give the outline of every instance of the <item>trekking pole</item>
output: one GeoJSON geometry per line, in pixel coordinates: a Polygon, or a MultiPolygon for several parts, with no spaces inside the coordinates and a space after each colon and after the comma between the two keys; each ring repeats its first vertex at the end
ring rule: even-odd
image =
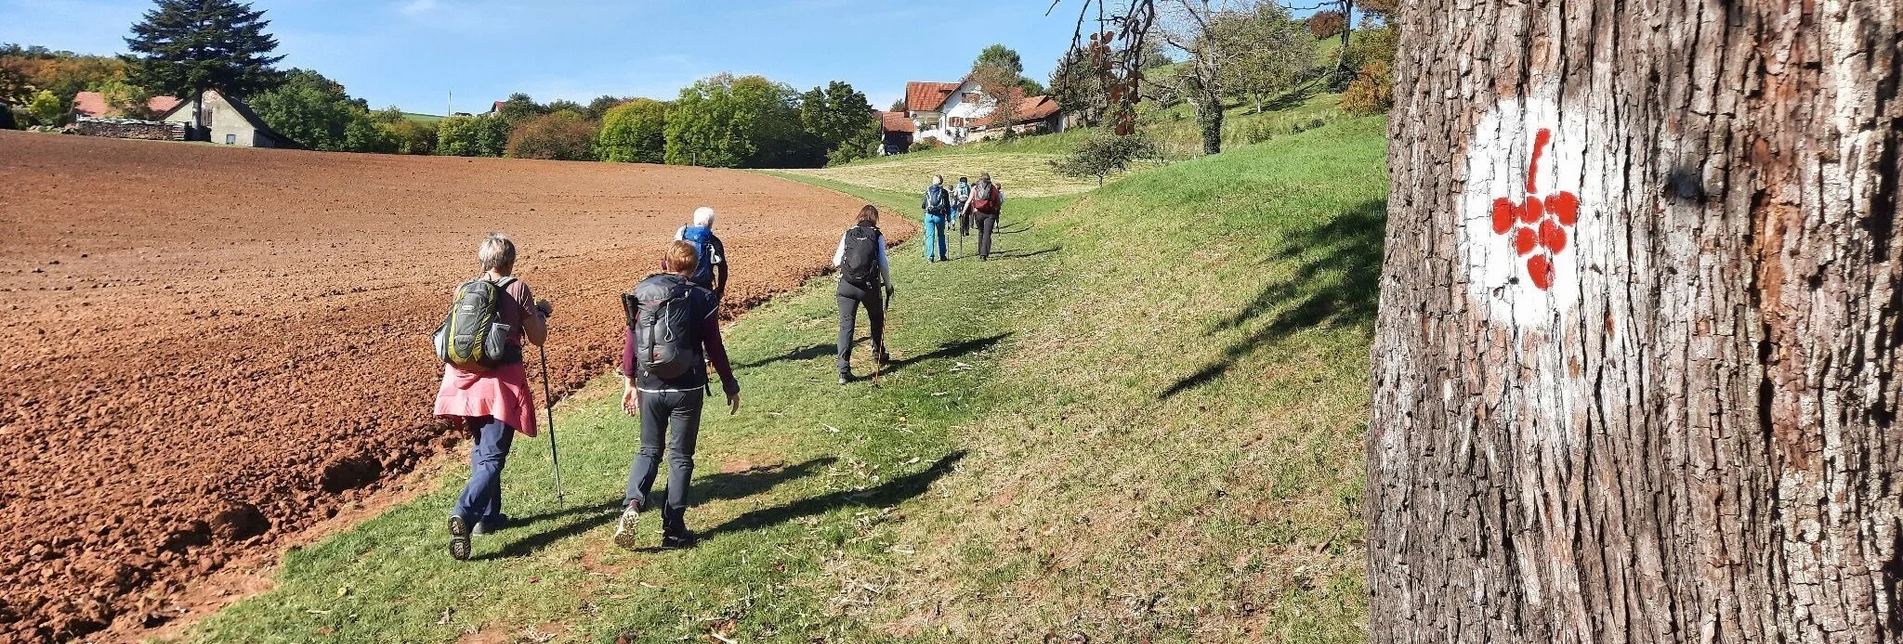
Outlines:
{"type": "Polygon", "coordinates": [[[547,401],[547,412],[552,464],[554,483],[557,496],[558,509],[563,509],[565,504],[561,481],[558,452],[556,442],[556,431],[553,413],[553,400],[548,376],[546,347],[538,345],[540,351],[545,397],[547,401]]]}

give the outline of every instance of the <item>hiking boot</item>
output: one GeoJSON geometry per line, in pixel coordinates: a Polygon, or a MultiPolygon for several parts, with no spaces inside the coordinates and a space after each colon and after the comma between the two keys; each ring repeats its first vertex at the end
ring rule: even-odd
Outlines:
{"type": "Polygon", "coordinates": [[[467,560],[471,552],[470,535],[470,527],[467,521],[461,516],[452,515],[448,521],[448,526],[451,536],[449,547],[449,553],[453,559],[460,561],[467,560]]]}
{"type": "Polygon", "coordinates": [[[665,549],[680,549],[693,547],[697,542],[697,535],[690,530],[682,528],[677,531],[664,534],[661,540],[661,547],[665,549]]]}
{"type": "Polygon", "coordinates": [[[486,518],[476,523],[471,530],[471,534],[476,535],[485,535],[497,532],[507,527],[510,523],[510,518],[505,514],[498,514],[486,518]]]}
{"type": "Polygon", "coordinates": [[[619,547],[632,550],[636,545],[638,517],[640,509],[638,504],[630,503],[625,508],[619,519],[612,541],[619,547]]]}
{"type": "Polygon", "coordinates": [[[853,374],[849,371],[841,371],[838,376],[838,383],[841,385],[849,384],[853,378],[853,374]]]}

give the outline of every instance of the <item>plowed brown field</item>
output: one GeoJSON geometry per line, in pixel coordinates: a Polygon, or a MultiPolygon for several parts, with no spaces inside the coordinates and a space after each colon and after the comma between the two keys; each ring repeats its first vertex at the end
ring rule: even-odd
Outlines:
{"type": "Polygon", "coordinates": [[[609,369],[618,352],[620,316],[617,296],[658,263],[658,250],[697,205],[715,206],[734,269],[729,313],[796,285],[823,267],[858,202],[844,196],[756,174],[677,167],[312,153],[0,132],[0,286],[6,323],[0,326],[0,589],[0,641],[62,639],[101,629],[116,619],[166,620],[160,606],[194,577],[287,539],[439,450],[450,432],[429,413],[441,370],[427,344],[455,283],[477,274],[475,244],[486,230],[507,231],[520,248],[516,273],[556,306],[548,355],[557,390],[568,390],[609,369]]]}

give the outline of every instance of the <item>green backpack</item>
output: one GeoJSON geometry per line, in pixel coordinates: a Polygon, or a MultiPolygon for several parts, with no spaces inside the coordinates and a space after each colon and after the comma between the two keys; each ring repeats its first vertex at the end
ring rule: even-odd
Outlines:
{"type": "Polygon", "coordinates": [[[502,300],[506,298],[504,289],[515,280],[511,276],[494,281],[479,277],[458,286],[451,309],[433,338],[437,356],[442,362],[467,371],[481,371],[521,361],[520,348],[508,342],[514,328],[501,322],[499,313],[502,300]]]}

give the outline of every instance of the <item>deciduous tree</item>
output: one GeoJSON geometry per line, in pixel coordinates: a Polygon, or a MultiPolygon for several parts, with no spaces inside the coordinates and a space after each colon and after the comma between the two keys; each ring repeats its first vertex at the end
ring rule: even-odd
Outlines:
{"type": "Polygon", "coordinates": [[[502,156],[509,131],[508,125],[503,119],[492,116],[452,116],[438,123],[436,155],[473,157],[478,156],[502,156]]]}
{"type": "Polygon", "coordinates": [[[876,128],[873,109],[864,94],[843,81],[832,81],[825,88],[815,87],[800,96],[800,121],[804,130],[818,139],[819,149],[826,151],[827,159],[846,160],[860,158],[869,154],[866,135],[868,128],[876,128]]]}
{"type": "Polygon", "coordinates": [[[547,115],[531,118],[516,126],[510,134],[505,152],[508,157],[553,160],[592,160],[594,156],[592,149],[597,124],[584,119],[578,111],[562,110],[547,115]]]}
{"type": "Polygon", "coordinates": [[[1389,156],[1392,184],[1373,364],[1373,415],[1366,439],[1372,642],[1574,642],[1879,643],[1903,641],[1903,435],[1896,418],[1903,390],[1903,243],[1896,224],[1903,153],[1903,4],[1854,0],[1650,4],[1420,1],[1403,7],[1389,156]]]}
{"type": "Polygon", "coordinates": [[[604,161],[660,164],[666,161],[666,136],[668,105],[651,99],[637,98],[609,109],[605,114],[595,142],[596,157],[604,161]]]}
{"type": "Polygon", "coordinates": [[[188,97],[196,101],[195,130],[204,130],[203,95],[208,89],[242,98],[272,86],[281,78],[273,66],[284,57],[271,55],[279,43],[265,31],[270,22],[264,19],[264,11],[252,9],[250,4],[233,0],[156,0],[156,5],[132,29],[133,35],[125,40],[134,57],[131,80],[136,85],[174,96],[188,97]]]}

